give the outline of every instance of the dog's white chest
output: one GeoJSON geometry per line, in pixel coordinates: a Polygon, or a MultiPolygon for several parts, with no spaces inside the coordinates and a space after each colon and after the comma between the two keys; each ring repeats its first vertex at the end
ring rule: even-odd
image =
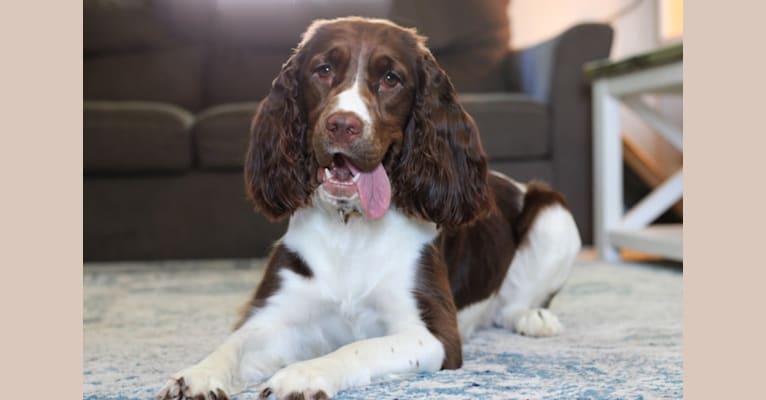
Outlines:
{"type": "Polygon", "coordinates": [[[434,224],[414,222],[392,208],[382,219],[371,221],[356,218],[344,223],[335,216],[316,208],[301,210],[292,217],[288,231],[282,241],[290,250],[296,252],[311,269],[312,278],[301,280],[301,294],[294,294],[315,303],[306,305],[320,308],[320,321],[329,330],[341,329],[350,335],[349,340],[380,336],[386,333],[392,319],[419,315],[412,292],[415,282],[422,249],[439,234],[434,224]]]}

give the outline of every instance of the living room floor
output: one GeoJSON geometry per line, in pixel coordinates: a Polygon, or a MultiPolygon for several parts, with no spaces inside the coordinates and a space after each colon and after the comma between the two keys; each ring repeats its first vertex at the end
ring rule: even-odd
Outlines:
{"type": "MultiPolygon", "coordinates": [[[[464,367],[458,370],[405,376],[341,392],[336,400],[383,399],[603,399],[681,398],[683,393],[682,362],[682,272],[677,266],[646,262],[602,263],[585,254],[578,260],[570,280],[550,306],[566,327],[559,337],[537,339],[520,336],[498,328],[481,331],[464,344],[464,367]]],[[[86,263],[84,267],[84,399],[152,399],[170,374],[199,360],[216,347],[232,328],[240,306],[249,298],[262,274],[262,260],[216,260],[212,261],[166,261],[162,262],[86,263]]],[[[233,397],[237,399],[257,399],[258,391],[254,388],[233,397]]]]}

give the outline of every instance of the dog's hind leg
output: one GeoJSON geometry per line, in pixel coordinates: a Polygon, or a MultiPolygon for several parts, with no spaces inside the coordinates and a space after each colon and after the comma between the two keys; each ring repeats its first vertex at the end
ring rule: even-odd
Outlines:
{"type": "Polygon", "coordinates": [[[532,223],[522,239],[508,272],[498,293],[499,307],[494,319],[495,324],[512,330],[523,335],[539,337],[557,335],[563,328],[557,317],[548,310],[549,303],[568,278],[572,265],[581,245],[579,234],[572,215],[563,205],[555,203],[547,206],[537,211],[532,223]]]}

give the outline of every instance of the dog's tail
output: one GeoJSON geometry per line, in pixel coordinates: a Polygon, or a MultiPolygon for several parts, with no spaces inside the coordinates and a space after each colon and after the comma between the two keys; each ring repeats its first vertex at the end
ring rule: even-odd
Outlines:
{"type": "Polygon", "coordinates": [[[531,181],[526,186],[526,191],[524,195],[523,204],[522,208],[513,225],[515,231],[515,235],[519,242],[523,241],[530,229],[540,211],[556,204],[568,209],[567,202],[563,195],[551,189],[546,183],[539,181],[531,181]]]}

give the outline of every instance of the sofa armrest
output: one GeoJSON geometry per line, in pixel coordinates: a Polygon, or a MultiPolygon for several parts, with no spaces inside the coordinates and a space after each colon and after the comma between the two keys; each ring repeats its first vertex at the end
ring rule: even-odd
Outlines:
{"type": "Polygon", "coordinates": [[[513,79],[521,91],[548,106],[550,117],[550,150],[554,171],[554,186],[566,196],[579,227],[584,243],[592,242],[592,142],[590,86],[583,73],[583,64],[592,60],[609,57],[613,35],[612,27],[604,24],[588,23],[574,26],[552,39],[532,47],[512,52],[510,60],[513,72],[513,79]]]}
{"type": "Polygon", "coordinates": [[[566,88],[566,83],[579,81],[585,83],[582,67],[585,62],[608,57],[612,43],[613,31],[609,25],[596,23],[588,23],[573,26],[555,37],[531,47],[515,50],[510,53],[511,73],[510,79],[520,91],[539,101],[549,104],[566,88]]]}

